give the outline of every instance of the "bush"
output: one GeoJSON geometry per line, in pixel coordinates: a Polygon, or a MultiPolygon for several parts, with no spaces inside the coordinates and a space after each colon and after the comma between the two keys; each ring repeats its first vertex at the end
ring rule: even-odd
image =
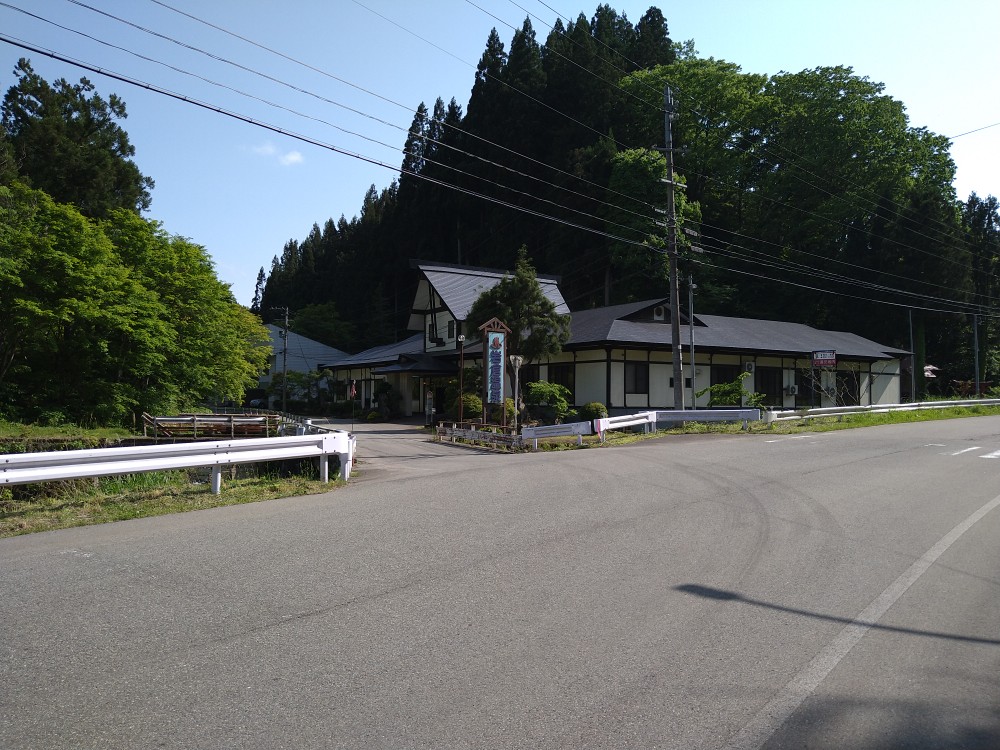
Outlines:
{"type": "Polygon", "coordinates": [[[594,419],[605,418],[608,416],[608,411],[605,405],[599,402],[591,402],[580,407],[578,416],[581,421],[593,421],[594,419]]]}
{"type": "Polygon", "coordinates": [[[525,388],[525,402],[533,408],[532,413],[542,416],[550,415],[553,421],[560,422],[565,418],[570,409],[569,400],[571,393],[567,388],[561,385],[544,381],[527,384],[525,388]],[[548,407],[541,409],[537,407],[548,407]]]}
{"type": "MultiPolygon", "coordinates": [[[[499,404],[489,404],[487,416],[488,422],[494,424],[499,424],[503,420],[504,414],[501,410],[499,404]]],[[[513,423],[515,412],[515,406],[513,398],[505,398],[504,408],[506,418],[505,423],[509,425],[513,423]]]]}
{"type": "MultiPolygon", "coordinates": [[[[482,418],[483,408],[482,400],[478,395],[471,393],[465,393],[462,397],[462,418],[466,421],[477,421],[482,418]]],[[[456,397],[449,416],[457,420],[459,411],[458,407],[459,401],[456,397]]]]}

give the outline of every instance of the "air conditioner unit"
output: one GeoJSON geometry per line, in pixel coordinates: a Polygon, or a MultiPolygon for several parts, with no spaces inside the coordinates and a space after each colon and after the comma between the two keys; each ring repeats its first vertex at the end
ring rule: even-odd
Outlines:
{"type": "Polygon", "coordinates": [[[798,395],[798,385],[791,385],[787,387],[787,391],[788,395],[792,395],[793,396],[798,395]]]}
{"type": "Polygon", "coordinates": [[[653,308],[653,319],[656,321],[662,321],[666,320],[666,307],[662,305],[658,305],[653,308]]]}
{"type": "Polygon", "coordinates": [[[743,367],[744,371],[750,373],[754,373],[755,369],[755,362],[744,362],[743,367]]]}

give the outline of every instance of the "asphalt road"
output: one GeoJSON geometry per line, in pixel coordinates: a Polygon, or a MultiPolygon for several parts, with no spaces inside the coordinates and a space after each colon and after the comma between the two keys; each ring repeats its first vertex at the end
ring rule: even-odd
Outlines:
{"type": "Polygon", "coordinates": [[[417,434],[379,428],[359,435],[360,462],[349,486],[321,495],[0,540],[0,748],[25,748],[399,748],[835,748],[839,750],[1000,748],[1000,434],[1000,418],[981,418],[788,437],[754,435],[669,437],[621,448],[524,455],[488,454],[426,442],[417,434]]]}

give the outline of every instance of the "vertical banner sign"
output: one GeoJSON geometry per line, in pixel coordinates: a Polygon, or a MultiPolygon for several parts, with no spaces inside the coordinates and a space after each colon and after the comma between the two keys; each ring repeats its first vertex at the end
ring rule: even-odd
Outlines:
{"type": "Polygon", "coordinates": [[[505,332],[492,331],[487,333],[487,404],[504,404],[504,373],[505,351],[505,332]]]}

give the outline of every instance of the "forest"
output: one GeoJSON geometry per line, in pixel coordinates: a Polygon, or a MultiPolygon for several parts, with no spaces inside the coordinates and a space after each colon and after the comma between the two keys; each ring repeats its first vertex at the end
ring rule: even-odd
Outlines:
{"type": "Polygon", "coordinates": [[[260,268],[252,309],[267,319],[275,308],[289,307],[296,331],[352,352],[402,338],[415,284],[411,258],[511,270],[522,245],[539,273],[560,275],[563,294],[572,310],[668,296],[663,210],[666,204],[665,88],[671,92],[670,116],[677,200],[681,273],[697,285],[696,312],[793,321],[861,335],[915,352],[918,389],[925,393],[924,363],[941,368],[940,392],[974,378],[977,353],[981,380],[997,381],[1000,364],[1000,328],[997,324],[1000,215],[996,197],[956,196],[949,139],[910,124],[904,103],[885,95],[884,85],[855,74],[848,65],[766,76],[744,73],[738,63],[699,57],[692,43],[675,44],[662,11],[651,7],[635,24],[606,4],[591,15],[556,24],[541,43],[528,18],[506,46],[495,30],[488,36],[465,112],[453,97],[417,107],[403,151],[399,178],[386,188],[370,186],[355,217],[319,221],[276,253],[269,268],[260,268]]]}
{"type": "Polygon", "coordinates": [[[48,84],[22,58],[15,69],[17,80],[3,99],[0,144],[0,419],[49,425],[74,424],[85,426],[133,425],[143,411],[167,415],[211,401],[241,400],[247,388],[256,385],[270,354],[269,335],[257,316],[235,301],[227,285],[218,279],[206,248],[171,234],[162,226],[139,215],[150,204],[153,179],[142,175],[132,160],[134,149],[118,121],[125,117],[125,104],[117,97],[102,98],[86,78],[74,85],[63,79],[48,84]]]}

